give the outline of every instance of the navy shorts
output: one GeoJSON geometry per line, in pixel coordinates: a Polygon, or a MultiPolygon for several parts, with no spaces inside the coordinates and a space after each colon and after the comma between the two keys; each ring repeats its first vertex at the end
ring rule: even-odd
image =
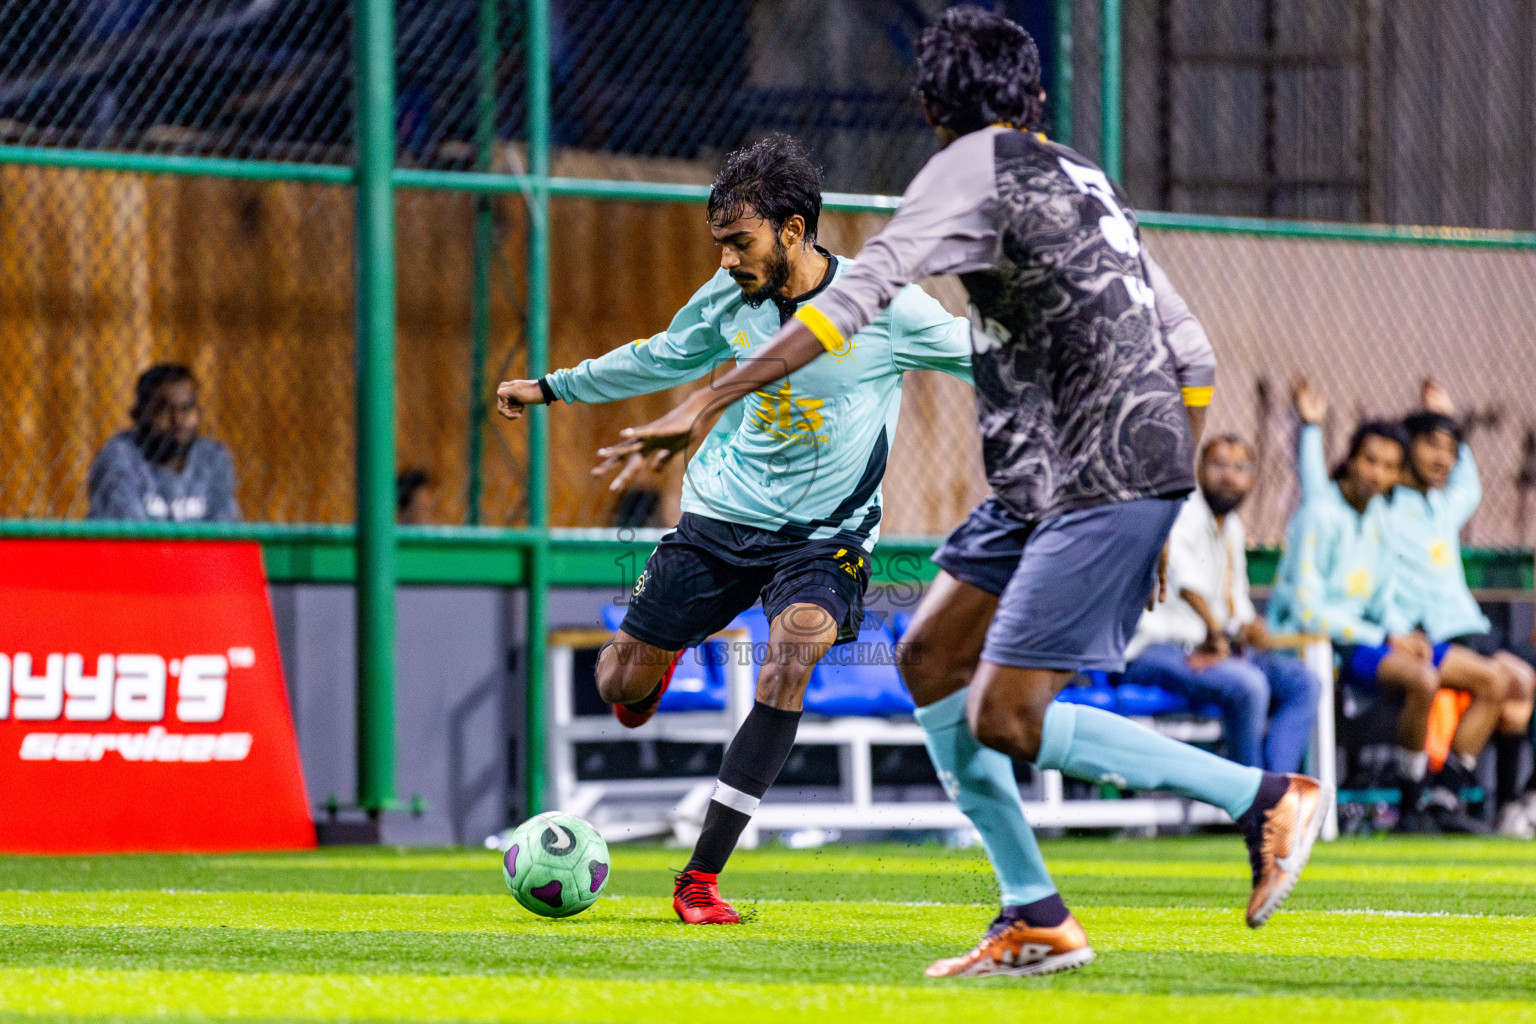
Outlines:
{"type": "Polygon", "coordinates": [[[953,577],[1000,597],[981,656],[986,661],[1012,667],[1073,671],[1081,669],[1124,670],[1124,652],[1156,583],[1157,562],[1183,501],[1182,497],[1137,499],[1065,513],[1034,524],[1018,519],[994,497],[987,497],[948,539],[932,559],[953,577]]]}
{"type": "Polygon", "coordinates": [[[868,553],[854,541],[808,540],[685,512],[676,529],[662,537],[635,585],[621,630],[643,642],[670,652],[693,647],[723,628],[760,599],[770,622],[792,604],[807,603],[826,610],[840,626],[836,644],[856,638],[864,613],[864,596],[869,580],[868,553]]]}
{"type": "MultiPolygon", "coordinates": [[[[1336,651],[1340,667],[1340,682],[1363,694],[1375,693],[1379,686],[1379,668],[1382,661],[1391,651],[1390,644],[1385,643],[1378,645],[1341,645],[1336,651]]],[[[1453,644],[1464,646],[1459,639],[1432,645],[1432,662],[1435,669],[1440,667],[1447,653],[1453,644]]]]}

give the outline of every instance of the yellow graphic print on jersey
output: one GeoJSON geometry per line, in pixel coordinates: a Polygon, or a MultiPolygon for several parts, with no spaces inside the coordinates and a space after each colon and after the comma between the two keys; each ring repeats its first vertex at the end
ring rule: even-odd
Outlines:
{"type": "Polygon", "coordinates": [[[843,344],[836,350],[828,350],[824,355],[834,358],[839,364],[848,358],[852,358],[856,345],[854,339],[850,338],[844,340],[843,344]]]}
{"type": "Polygon", "coordinates": [[[1437,566],[1448,566],[1452,564],[1452,554],[1450,546],[1444,539],[1437,539],[1429,545],[1429,554],[1431,562],[1437,566]]]}
{"type": "Polygon", "coordinates": [[[1346,582],[1346,592],[1349,596],[1359,598],[1368,598],[1373,594],[1372,576],[1368,569],[1360,566],[1350,573],[1346,582]]]}
{"type": "Polygon", "coordinates": [[[825,405],[824,400],[819,398],[793,398],[789,381],[784,381],[774,392],[760,390],[752,393],[755,400],[751,421],[758,428],[776,439],[803,444],[824,444],[830,442],[830,437],[819,433],[824,425],[824,418],[819,410],[825,405]]]}

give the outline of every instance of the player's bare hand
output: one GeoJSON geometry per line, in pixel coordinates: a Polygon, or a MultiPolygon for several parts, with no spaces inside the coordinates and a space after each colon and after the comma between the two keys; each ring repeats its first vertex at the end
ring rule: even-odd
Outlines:
{"type": "Polygon", "coordinates": [[[1421,391],[1423,407],[1428,411],[1448,417],[1455,417],[1455,406],[1448,393],[1440,384],[1432,379],[1425,379],[1422,384],[1421,391]]]}
{"type": "Polygon", "coordinates": [[[674,453],[663,449],[658,449],[647,454],[633,453],[623,459],[617,458],[608,458],[591,470],[591,475],[598,477],[620,470],[609,484],[608,489],[612,492],[619,492],[630,486],[643,476],[655,473],[661,470],[674,453]]]}
{"type": "Polygon", "coordinates": [[[1152,611],[1157,604],[1167,600],[1167,574],[1169,550],[1166,543],[1159,556],[1156,583],[1147,601],[1146,610],[1152,611]]]}
{"type": "Polygon", "coordinates": [[[1297,414],[1303,422],[1312,425],[1320,425],[1326,416],[1327,402],[1321,391],[1313,388],[1307,379],[1298,377],[1292,384],[1292,397],[1297,414]]]}
{"type": "Polygon", "coordinates": [[[644,425],[623,429],[619,443],[597,450],[597,456],[602,460],[599,469],[609,464],[626,463],[631,455],[647,455],[659,451],[671,454],[685,450],[708,425],[701,418],[707,409],[710,396],[708,390],[701,390],[680,405],[661,417],[644,425]]]}
{"type": "Polygon", "coordinates": [[[543,392],[537,380],[514,380],[501,383],[497,390],[497,410],[500,415],[510,420],[515,420],[521,417],[526,406],[544,403],[543,392]]]}

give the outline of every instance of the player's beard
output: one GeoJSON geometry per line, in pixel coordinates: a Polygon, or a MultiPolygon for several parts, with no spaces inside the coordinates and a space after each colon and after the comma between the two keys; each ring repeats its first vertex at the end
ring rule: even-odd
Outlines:
{"type": "Polygon", "coordinates": [[[187,455],[196,439],[196,433],[192,434],[185,442],[179,440],[174,431],[165,432],[157,431],[151,428],[140,428],[134,432],[134,441],[147,461],[153,464],[165,465],[175,462],[187,455]]]}
{"type": "Polygon", "coordinates": [[[743,289],[745,302],[754,309],[769,301],[779,301],[781,292],[790,279],[791,270],[787,256],[787,249],[781,240],[776,238],[774,250],[768,256],[764,270],[764,280],[762,285],[751,289],[743,289]]]}

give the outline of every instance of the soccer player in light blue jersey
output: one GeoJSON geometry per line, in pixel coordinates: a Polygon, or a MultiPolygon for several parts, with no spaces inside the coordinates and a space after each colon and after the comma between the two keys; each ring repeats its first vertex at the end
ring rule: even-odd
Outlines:
{"type": "MultiPolygon", "coordinates": [[[[638,727],[650,718],[666,689],[676,658],[761,600],[771,624],[770,655],[760,674],[755,704],[726,752],[695,853],[675,883],[674,908],[687,923],[736,923],[739,915],[718,893],[718,876],[758,804],[781,770],[796,736],[804,696],[814,665],[831,646],[857,637],[882,510],[881,484],[899,416],[902,376],[907,370],[936,369],[971,383],[971,327],[916,287],[906,287],[883,313],[839,346],[775,383],[731,403],[689,462],[683,483],[682,518],[649,557],[614,643],[602,650],[597,671],[598,688],[625,726],[638,727]]],[[[497,391],[501,414],[515,419],[528,404],[605,402],[655,392],[704,377],[734,360],[743,365],[807,302],[831,287],[853,264],[814,244],[821,205],[819,175],[802,148],[787,136],[774,136],[728,157],[710,192],[708,225],[721,253],[721,268],[677,313],[668,329],[537,380],[506,381],[497,391]]],[[[638,459],[625,462],[617,484],[638,470],[638,459]]]]}
{"type": "Polygon", "coordinates": [[[1004,885],[1002,911],[973,951],[930,964],[928,975],[1044,974],[1080,966],[1094,959],[1085,931],[1066,906],[1021,813],[1009,756],[1077,777],[1138,789],[1174,791],[1225,809],[1243,830],[1254,878],[1246,916],[1249,926],[1262,926],[1292,890],[1324,820],[1329,790],[1312,779],[1261,772],[1172,740],[1109,712],[1054,700],[1077,668],[1123,669],[1126,643],[1158,578],[1158,559],[1183,498],[1194,489],[1194,445],[1212,385],[1181,373],[1157,298],[1158,275],[1146,258],[1127,200],[1090,160],[1038,132],[1044,101],[1038,52],[1025,29],[992,12],[963,5],[947,10],[918,43],[917,91],[942,147],[911,182],[891,223],[862,249],[857,267],[794,315],[754,362],[740,365],[657,421],[629,430],[599,457],[680,448],[701,432],[700,414],[732,397],[759,391],[842,346],[880,316],[912,281],[938,273],[957,273],[969,296],[979,432],[991,493],[934,557],[944,571],[929,589],[905,638],[929,657],[903,667],[945,788],[976,825],[1004,885]]]}

